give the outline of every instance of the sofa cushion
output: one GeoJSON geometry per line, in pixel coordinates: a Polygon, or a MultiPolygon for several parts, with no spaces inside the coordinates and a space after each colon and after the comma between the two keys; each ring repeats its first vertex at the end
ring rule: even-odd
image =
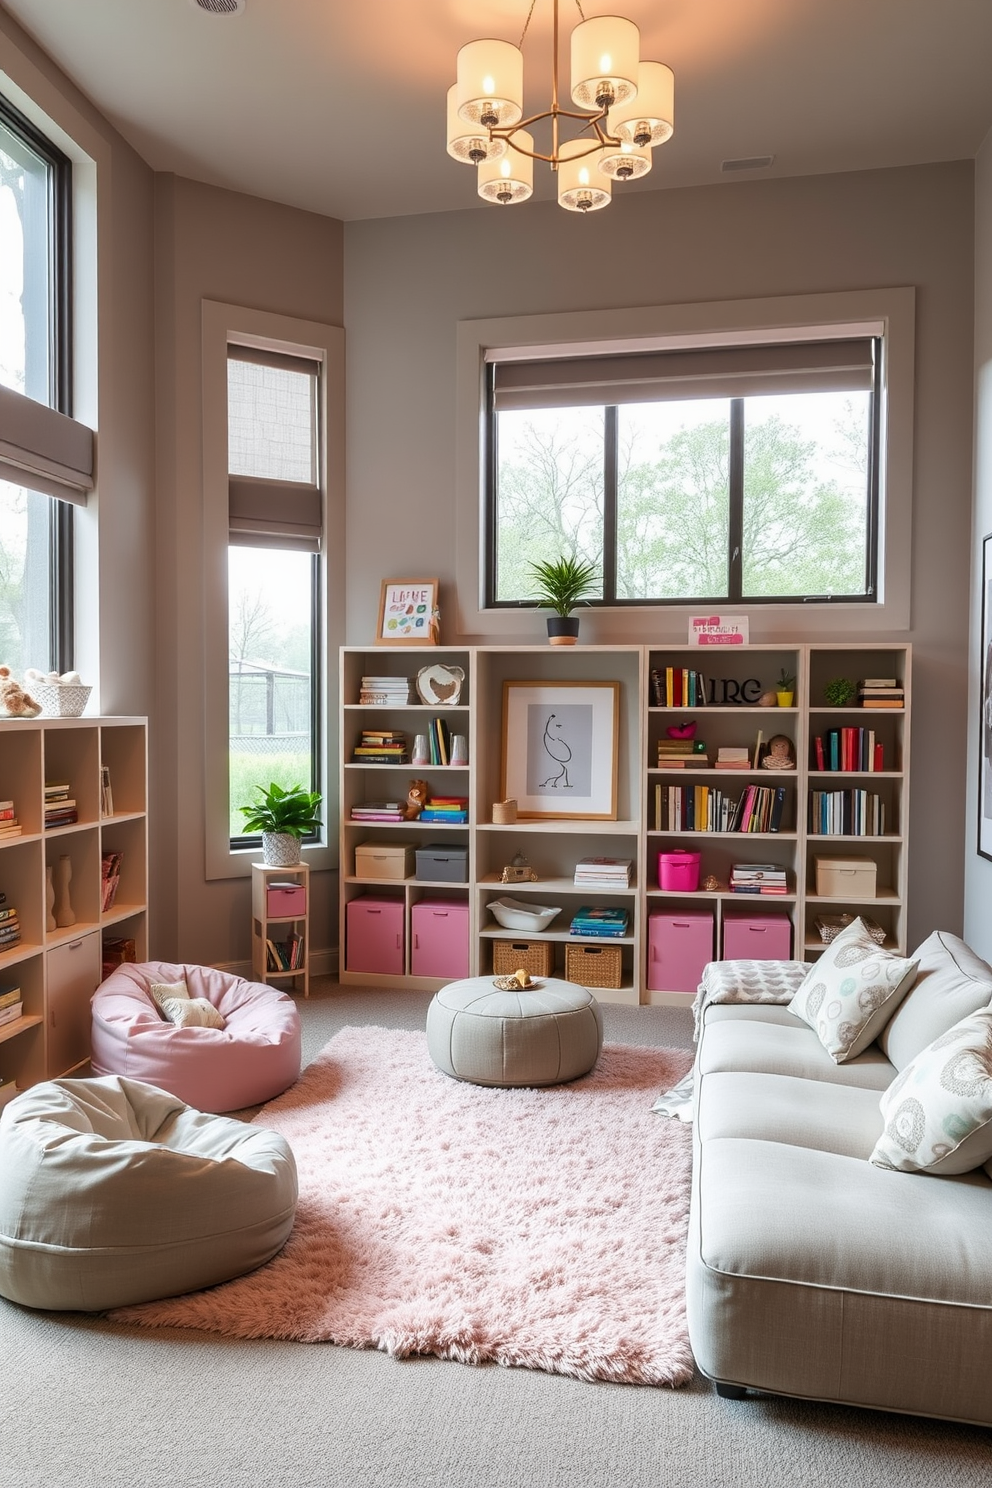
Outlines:
{"type": "Polygon", "coordinates": [[[912,955],[918,966],[915,983],[880,1035],[878,1044],[897,1070],[902,1070],[935,1040],[964,1018],[992,1002],[992,968],[955,935],[936,930],[912,955]]]}
{"type": "Polygon", "coordinates": [[[814,1151],[831,1152],[865,1161],[881,1133],[883,1124],[877,1091],[776,1074],[732,1071],[711,1073],[702,1084],[695,1112],[696,1134],[700,1141],[733,1137],[784,1144],[814,1151]]]}
{"type": "Polygon", "coordinates": [[[873,1042],[909,989],[917,972],[917,962],[880,949],[858,918],[832,940],[796,992],[789,1009],[813,1028],[829,1054],[840,1064],[857,1056],[873,1042]]]}
{"type": "Polygon", "coordinates": [[[696,1063],[697,1073],[701,1076],[716,1070],[791,1075],[802,1079],[871,1089],[880,1092],[890,1086],[896,1071],[875,1044],[852,1061],[838,1065],[825,1050],[814,1031],[789,1013],[790,1025],[742,1017],[707,1020],[696,1063]]]}
{"type": "Polygon", "coordinates": [[[992,1008],[984,1008],[962,1020],[918,1055],[899,1075],[882,1097],[879,1105],[885,1127],[869,1158],[874,1165],[904,1171],[955,1175],[973,1170],[992,1158],[992,1008]]]}

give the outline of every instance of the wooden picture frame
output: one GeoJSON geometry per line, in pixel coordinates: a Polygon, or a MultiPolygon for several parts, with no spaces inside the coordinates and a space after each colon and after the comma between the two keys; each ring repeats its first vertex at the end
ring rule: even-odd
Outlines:
{"type": "Polygon", "coordinates": [[[382,580],[375,645],[408,645],[425,646],[438,644],[438,579],[390,579],[382,580]]]}
{"type": "Polygon", "coordinates": [[[504,682],[501,793],[503,799],[516,798],[520,820],[617,820],[618,747],[620,688],[619,682],[582,682],[560,683],[532,680],[504,682]]]}
{"type": "Polygon", "coordinates": [[[982,549],[981,687],[979,697],[978,778],[978,834],[977,851],[982,856],[992,861],[992,533],[984,538],[982,549]]]}

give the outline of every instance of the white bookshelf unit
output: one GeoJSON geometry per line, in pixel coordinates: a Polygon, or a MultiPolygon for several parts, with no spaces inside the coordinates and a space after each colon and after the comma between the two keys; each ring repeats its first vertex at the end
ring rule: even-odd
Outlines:
{"type": "Polygon", "coordinates": [[[24,1006],[21,1019],[0,1026],[0,1083],[15,1081],[19,1088],[80,1069],[90,1054],[90,999],[101,979],[105,938],[134,939],[136,960],[147,958],[147,758],[146,719],[135,717],[42,718],[0,720],[0,800],[11,800],[22,834],[0,839],[0,890],[17,913],[21,940],[0,952],[0,993],[19,986],[24,1006]],[[48,929],[46,869],[65,855],[71,864],[70,898],[75,920],[70,926],[48,929]],[[68,784],[79,818],[74,824],[45,828],[45,782],[68,784]],[[101,908],[101,861],[109,851],[121,854],[120,879],[112,907],[101,908]],[[109,771],[113,809],[106,815],[101,807],[101,765],[109,771]]]}
{"type": "Polygon", "coordinates": [[[725,932],[735,913],[786,915],[791,955],[813,960],[825,946],[815,923],[819,915],[865,912],[882,924],[888,946],[905,950],[911,649],[897,645],[771,644],[742,647],[612,646],[344,647],[341,654],[341,982],[437,988],[447,979],[412,974],[413,910],[422,899],[445,899],[467,911],[469,975],[491,973],[495,941],[546,941],[556,975],[564,975],[566,945],[620,946],[620,986],[595,989],[597,998],[631,1003],[691,1001],[688,989],[651,986],[649,934],[652,914],[705,912],[712,918],[713,954],[722,956],[725,932]],[[493,821],[493,806],[502,799],[503,710],[505,682],[619,682],[617,819],[493,821]],[[785,790],[784,811],[777,832],[676,830],[656,814],[658,790],[674,785],[723,791],[734,799],[751,783],[785,790]],[[350,762],[362,728],[402,729],[410,739],[438,715],[469,739],[467,766],[369,765],[350,762]],[[461,667],[466,676],[457,705],[361,705],[359,698],[362,675],[393,675],[414,681],[420,667],[437,663],[461,667]],[[413,778],[425,778],[432,793],[468,796],[470,817],[466,825],[353,821],[352,805],[379,799],[403,800],[413,778]],[[810,812],[812,792],[862,790],[878,797],[885,810],[885,830],[877,836],[814,833],[810,812]],[[348,903],[365,895],[374,899],[388,920],[393,962],[388,972],[349,967],[348,903]],[[870,730],[882,751],[882,770],[819,770],[815,762],[815,739],[836,728],[870,730]],[[877,889],[873,898],[817,895],[815,859],[869,858],[876,865],[877,889]],[[893,676],[905,691],[900,708],[830,707],[823,689],[835,677],[862,678],[893,676]],[[466,881],[418,879],[399,849],[460,844],[466,851],[466,881]],[[562,908],[548,930],[525,935],[498,925],[487,908],[490,900],[505,896],[562,908]],[[670,668],[697,670],[707,679],[709,701],[692,709],[655,702],[650,676],[670,668]],[[709,751],[707,766],[659,767],[656,749],[668,726],[693,720],[709,751]],[[629,858],[635,864],[629,888],[606,892],[575,887],[574,864],[587,855],[629,858]],[[568,924],[583,903],[629,908],[629,933],[617,941],[571,936],[568,924]],[[700,884],[711,876],[719,887],[686,892],[659,887],[657,854],[678,849],[700,852],[700,884]],[[734,862],[769,863],[786,870],[787,892],[776,896],[733,894],[728,879],[734,862]],[[753,762],[758,730],[765,740],[784,733],[794,746],[795,769],[776,773],[753,762]],[[359,877],[355,849],[365,843],[394,845],[396,877],[359,877]],[[797,679],[791,707],[758,705],[783,670],[797,679]],[[748,770],[715,769],[719,746],[746,747],[753,755],[748,770]],[[504,884],[500,871],[522,853],[538,876],[534,882],[504,884]]]}

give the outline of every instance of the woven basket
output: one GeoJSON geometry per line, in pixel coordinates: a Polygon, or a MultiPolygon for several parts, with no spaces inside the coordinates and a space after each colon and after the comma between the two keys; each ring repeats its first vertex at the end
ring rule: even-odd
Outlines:
{"type": "Polygon", "coordinates": [[[77,717],[81,716],[92,691],[92,686],[61,684],[36,684],[28,690],[41,706],[44,715],[52,717],[77,717]]]}
{"type": "Polygon", "coordinates": [[[619,946],[596,946],[581,944],[565,946],[565,970],[566,980],[588,987],[617,988],[621,987],[622,952],[619,946]]]}
{"type": "Polygon", "coordinates": [[[552,975],[554,968],[554,942],[538,941],[493,939],[493,971],[495,975],[511,975],[519,969],[523,969],[533,976],[545,977],[552,975]]]}
{"type": "MultiPolygon", "coordinates": [[[[829,945],[839,933],[853,923],[855,916],[846,913],[836,916],[821,916],[816,918],[814,923],[822,941],[829,945]]],[[[869,936],[878,946],[885,942],[886,933],[882,926],[866,915],[861,915],[860,918],[869,936]]]]}

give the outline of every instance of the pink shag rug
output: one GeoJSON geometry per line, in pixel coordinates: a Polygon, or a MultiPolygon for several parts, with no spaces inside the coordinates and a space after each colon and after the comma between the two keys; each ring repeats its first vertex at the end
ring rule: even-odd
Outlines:
{"type": "Polygon", "coordinates": [[[414,1354],[538,1369],[584,1379],[660,1385],[683,1385],[693,1372],[684,1309],[684,1257],[691,1169],[690,1128],[650,1112],[654,1097],[688,1072],[689,1052],[607,1044],[593,1073],[574,1083],[546,1089],[490,1089],[454,1081],[432,1066],[423,1033],[368,1027],[341,1030],[291,1090],[266,1107],[254,1120],[285,1135],[300,1168],[300,1197],[294,1230],[282,1252],[260,1270],[207,1291],[113,1311],[116,1321],[200,1329],[242,1338],[275,1338],[377,1348],[398,1357],[414,1354]]]}

